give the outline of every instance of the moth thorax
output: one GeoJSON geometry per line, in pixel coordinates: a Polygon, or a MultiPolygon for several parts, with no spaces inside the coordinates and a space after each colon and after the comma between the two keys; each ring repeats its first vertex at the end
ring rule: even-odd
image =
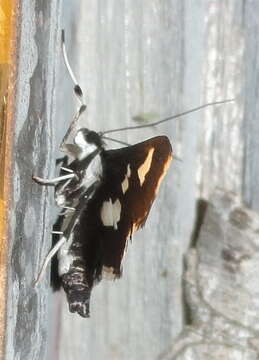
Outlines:
{"type": "Polygon", "coordinates": [[[102,148],[102,144],[101,137],[96,132],[88,130],[89,129],[83,128],[79,130],[78,130],[74,138],[74,142],[77,147],[79,148],[78,159],[82,160],[97,150],[102,148]]]}

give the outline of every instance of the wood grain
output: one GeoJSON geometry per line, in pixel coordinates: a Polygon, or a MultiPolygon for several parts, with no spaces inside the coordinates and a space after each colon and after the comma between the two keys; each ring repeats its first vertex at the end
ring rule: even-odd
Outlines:
{"type": "Polygon", "coordinates": [[[210,199],[197,240],[196,246],[187,252],[185,260],[186,267],[183,278],[184,293],[188,312],[188,322],[168,353],[160,357],[161,360],[184,359],[218,359],[222,356],[226,359],[257,359],[259,354],[258,331],[258,324],[259,310],[257,300],[258,289],[257,284],[259,266],[258,257],[258,252],[253,250],[258,247],[259,214],[245,207],[235,195],[221,190],[217,190],[210,199]]]}
{"type": "Polygon", "coordinates": [[[0,177],[0,359],[5,359],[5,346],[7,334],[7,320],[8,284],[7,280],[8,276],[9,254],[8,255],[10,241],[9,236],[10,231],[9,220],[9,212],[12,205],[12,199],[11,195],[12,189],[12,166],[13,144],[15,86],[13,81],[16,76],[17,62],[17,39],[19,6],[19,1],[7,2],[0,1],[0,30],[1,34],[0,39],[0,107],[0,177]]]}

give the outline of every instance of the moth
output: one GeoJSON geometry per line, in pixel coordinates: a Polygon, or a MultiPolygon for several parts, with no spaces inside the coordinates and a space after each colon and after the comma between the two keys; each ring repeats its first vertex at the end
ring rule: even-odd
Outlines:
{"type": "MultiPolygon", "coordinates": [[[[93,286],[103,278],[116,279],[120,277],[122,272],[122,260],[124,256],[128,240],[132,238],[134,232],[144,226],[153,203],[163,179],[166,174],[172,159],[172,149],[169,139],[165,136],[158,136],[134,145],[128,146],[113,150],[106,150],[104,142],[109,131],[100,133],[84,128],[77,129],[79,118],[86,109],[81,88],[78,84],[68,61],[65,45],[64,29],[62,35],[62,49],[65,64],[74,83],[74,91],[81,104],[59,148],[68,156],[63,162],[59,176],[52,179],[44,179],[33,175],[33,180],[42,185],[55,186],[55,198],[57,205],[61,207],[59,239],[46,257],[36,282],[40,281],[49,262],[57,253],[58,263],[58,270],[62,285],[66,293],[70,311],[78,313],[81,317],[89,317],[89,309],[90,297],[93,286]],[[73,137],[73,143],[68,143],[68,137],[73,137]]],[[[155,125],[171,118],[160,120],[155,125]]],[[[143,125],[136,128],[146,127],[151,125],[143,125]]],[[[124,130],[128,128],[112,130],[115,131],[124,130]]]]}

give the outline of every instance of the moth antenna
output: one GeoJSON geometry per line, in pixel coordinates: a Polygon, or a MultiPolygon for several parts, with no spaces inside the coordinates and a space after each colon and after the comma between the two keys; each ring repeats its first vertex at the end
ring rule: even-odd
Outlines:
{"type": "Polygon", "coordinates": [[[234,101],[236,99],[232,98],[234,99],[230,99],[214,102],[208,103],[189,110],[183,112],[172,116],[167,117],[157,121],[150,124],[134,126],[132,126],[120,128],[105,131],[100,133],[101,136],[105,134],[111,133],[128,130],[132,130],[136,129],[152,127],[163,123],[174,119],[179,117],[187,115],[191,113],[196,112],[207,107],[226,103],[234,101]]]}
{"type": "Polygon", "coordinates": [[[86,109],[87,107],[83,99],[83,93],[81,88],[77,81],[75,76],[69,63],[66,49],[65,44],[65,32],[63,28],[62,30],[61,36],[62,52],[63,56],[65,65],[74,84],[74,92],[81,104],[76,113],[60,145],[60,150],[64,152],[67,152],[66,145],[66,143],[70,135],[74,130],[75,129],[79,119],[82,114],[86,109]]]}
{"type": "MultiPolygon", "coordinates": [[[[120,141],[116,139],[108,137],[102,136],[102,139],[109,140],[113,142],[115,142],[126,146],[130,146],[132,145],[122,141],[120,141]]],[[[175,155],[173,156],[174,160],[181,162],[184,161],[181,158],[175,155]]]]}
{"type": "Polygon", "coordinates": [[[74,91],[75,93],[82,105],[84,104],[83,97],[83,93],[81,88],[75,76],[68,60],[68,58],[65,43],[65,32],[63,28],[62,30],[61,37],[62,49],[63,59],[69,74],[74,84],[74,91]]]}
{"type": "Polygon", "coordinates": [[[67,239],[63,236],[62,237],[49,252],[45,259],[43,264],[41,268],[37,278],[34,282],[34,287],[36,287],[42,279],[43,276],[46,270],[48,264],[58,251],[62,245],[66,242],[67,239]]]}
{"type": "Polygon", "coordinates": [[[102,137],[102,139],[106,140],[110,140],[110,141],[118,143],[126,146],[130,146],[131,145],[127,143],[116,139],[104,136],[101,135],[101,133],[99,133],[101,137],[102,137]]]}

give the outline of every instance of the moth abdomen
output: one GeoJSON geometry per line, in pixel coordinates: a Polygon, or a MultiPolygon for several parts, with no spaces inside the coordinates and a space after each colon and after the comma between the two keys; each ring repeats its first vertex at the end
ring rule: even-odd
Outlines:
{"type": "Polygon", "coordinates": [[[86,272],[78,269],[73,269],[73,266],[69,273],[62,275],[62,284],[64,289],[66,293],[69,306],[69,309],[71,313],[77,312],[80,316],[85,317],[89,317],[89,307],[91,290],[92,286],[88,282],[87,275],[86,277],[86,272]]]}

